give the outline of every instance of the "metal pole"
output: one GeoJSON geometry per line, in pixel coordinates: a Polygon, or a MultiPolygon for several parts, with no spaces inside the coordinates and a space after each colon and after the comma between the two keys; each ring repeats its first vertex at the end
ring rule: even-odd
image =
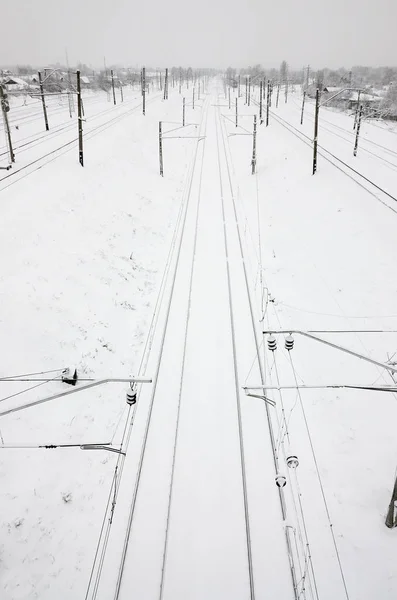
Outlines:
{"type": "Polygon", "coordinates": [[[111,70],[111,80],[112,84],[113,100],[115,106],[116,104],[115,88],[114,85],[114,77],[113,70],[111,70]]]}
{"type": "Polygon", "coordinates": [[[279,98],[280,90],[280,86],[281,84],[279,80],[278,84],[276,100],[276,108],[278,108],[279,98]]]}
{"type": "Polygon", "coordinates": [[[361,105],[360,107],[357,125],[356,132],[355,140],[354,151],[353,153],[356,158],[357,155],[358,141],[359,137],[361,122],[363,110],[363,106],[361,105]]]}
{"type": "Polygon", "coordinates": [[[386,518],[385,523],[388,528],[393,528],[397,526],[397,480],[396,478],[393,491],[386,518]]]}
{"type": "Polygon", "coordinates": [[[183,97],[183,108],[182,123],[184,127],[185,125],[185,97],[183,97]]]}
{"type": "Polygon", "coordinates": [[[358,116],[360,103],[361,90],[359,90],[358,93],[357,101],[357,105],[355,113],[354,123],[353,126],[353,130],[356,128],[358,116]]]}
{"type": "Polygon", "coordinates": [[[266,115],[266,127],[268,126],[269,122],[269,118],[270,100],[270,80],[268,80],[267,91],[267,96],[266,115]]]}
{"type": "Polygon", "coordinates": [[[164,91],[163,99],[165,100],[168,99],[168,68],[166,68],[165,73],[164,91]]]}
{"type": "Polygon", "coordinates": [[[317,168],[317,155],[318,133],[318,128],[319,106],[319,101],[320,95],[319,90],[317,87],[316,93],[315,116],[314,129],[314,133],[313,156],[313,168],[312,172],[313,176],[316,172],[317,168]]]}
{"type": "Polygon", "coordinates": [[[256,115],[254,115],[253,136],[253,142],[252,161],[251,160],[252,168],[252,174],[255,174],[256,168],[256,140],[257,126],[256,115]]]}
{"type": "Polygon", "coordinates": [[[84,166],[83,151],[83,131],[82,118],[83,120],[82,111],[81,85],[80,78],[80,72],[78,69],[76,73],[77,79],[77,89],[78,111],[78,128],[79,150],[79,161],[82,167],[84,166]]]}
{"type": "Polygon", "coordinates": [[[300,123],[302,126],[303,122],[304,112],[305,99],[306,95],[306,91],[304,91],[303,94],[302,104],[301,113],[301,119],[300,123]]]}
{"type": "Polygon", "coordinates": [[[38,71],[39,82],[41,97],[43,109],[45,124],[46,130],[49,131],[49,126],[48,122],[47,111],[45,103],[44,91],[42,81],[42,76],[40,71],[38,71]]]}
{"type": "Polygon", "coordinates": [[[235,101],[235,121],[236,129],[238,126],[238,98],[236,98],[235,101]]]}
{"type": "Polygon", "coordinates": [[[262,99],[263,83],[261,79],[260,84],[260,94],[259,111],[259,119],[261,125],[262,123],[262,99]]]}
{"type": "Polygon", "coordinates": [[[143,106],[142,104],[143,111],[143,115],[145,115],[146,105],[146,78],[145,67],[143,67],[142,70],[142,98],[143,106]]]}
{"type": "Polygon", "coordinates": [[[12,143],[11,135],[7,113],[9,109],[9,106],[7,98],[7,94],[4,93],[3,85],[0,85],[0,99],[3,116],[5,127],[7,141],[10,158],[11,163],[15,163],[15,155],[13,150],[12,143]]]}
{"type": "Polygon", "coordinates": [[[160,120],[159,125],[159,155],[160,171],[160,175],[163,176],[163,156],[162,137],[162,123],[160,120]]]}

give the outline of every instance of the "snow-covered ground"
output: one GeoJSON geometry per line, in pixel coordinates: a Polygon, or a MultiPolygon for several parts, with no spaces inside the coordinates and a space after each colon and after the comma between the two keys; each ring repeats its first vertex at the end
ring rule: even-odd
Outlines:
{"type": "MultiPolygon", "coordinates": [[[[393,383],[380,368],[295,334],[295,347],[289,356],[279,335],[276,353],[269,352],[261,330],[386,330],[392,333],[317,334],[384,363],[397,349],[396,287],[393,278],[396,250],[395,213],[320,156],[317,175],[311,176],[311,149],[275,118],[257,128],[257,175],[251,175],[252,135],[252,122],[259,108],[239,102],[240,129],[217,81],[194,110],[187,108],[187,120],[201,125],[169,133],[178,139],[164,140],[164,179],[158,175],[158,120],[170,131],[181,122],[181,96],[171,88],[168,102],[153,92],[143,118],[139,98],[132,90],[124,105],[110,106],[105,95],[86,105],[85,169],[78,167],[76,143],[50,162],[43,156],[75,137],[69,128],[17,155],[15,170],[38,159],[43,161],[0,183],[2,206],[0,325],[4,348],[0,376],[49,371],[48,378],[58,377],[63,366],[76,365],[82,377],[127,377],[137,374],[169,249],[174,250],[146,374],[154,377],[162,351],[157,383],[142,387],[109,539],[100,538],[98,561],[94,557],[118,455],[77,449],[1,449],[0,464],[0,586],[2,599],[130,598],[176,600],[208,600],[253,598],[294,599],[283,528],[288,524],[297,542],[292,552],[300,588],[307,574],[299,541],[309,542],[319,599],[392,600],[397,594],[397,576],[393,555],[395,531],[385,528],[384,519],[394,480],[397,443],[394,434],[395,394],[346,389],[302,389],[267,392],[278,405],[270,410],[282,474],[288,474],[284,456],[298,455],[299,499],[291,471],[286,490],[287,520],[282,521],[264,402],[244,395],[242,387],[260,384],[244,269],[250,289],[267,386],[295,385],[295,379],[307,385],[393,383]],[[153,412],[141,469],[142,445],[152,400],[153,412]],[[279,429],[285,409],[289,435],[279,429]],[[295,506],[293,500],[301,500],[305,523],[295,506]],[[95,576],[87,589],[92,565],[95,576]]],[[[127,416],[123,384],[111,384],[1,417],[0,428],[3,445],[119,442],[127,416]]],[[[351,117],[321,109],[319,143],[397,197],[396,134],[365,123],[356,159],[352,157],[351,117]]],[[[63,383],[53,382],[1,402],[1,412],[65,389],[63,383]]],[[[297,94],[271,111],[300,129],[299,99],[297,94]]],[[[43,125],[35,107],[25,135],[42,135],[43,125]]],[[[2,382],[2,399],[35,384],[2,382]]],[[[313,105],[307,103],[303,131],[311,136],[313,105]]],[[[61,115],[48,113],[59,126],[68,124],[67,105],[61,115]]],[[[307,580],[305,598],[315,597],[307,580]]]]}

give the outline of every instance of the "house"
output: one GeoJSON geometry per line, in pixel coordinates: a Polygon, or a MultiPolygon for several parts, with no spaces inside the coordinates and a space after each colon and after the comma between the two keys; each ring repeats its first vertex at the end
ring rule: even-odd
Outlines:
{"type": "Polygon", "coordinates": [[[22,90],[27,88],[28,87],[28,83],[24,80],[20,78],[12,76],[13,77],[6,77],[3,81],[3,85],[5,85],[6,86],[8,90],[12,91],[13,90],[22,90]]]}

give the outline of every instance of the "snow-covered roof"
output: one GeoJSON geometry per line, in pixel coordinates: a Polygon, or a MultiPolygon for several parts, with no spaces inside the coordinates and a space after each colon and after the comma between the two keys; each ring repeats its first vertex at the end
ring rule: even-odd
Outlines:
{"type": "Polygon", "coordinates": [[[26,81],[20,78],[12,76],[13,77],[8,77],[4,80],[4,84],[7,85],[17,85],[25,87],[28,85],[26,81]]]}

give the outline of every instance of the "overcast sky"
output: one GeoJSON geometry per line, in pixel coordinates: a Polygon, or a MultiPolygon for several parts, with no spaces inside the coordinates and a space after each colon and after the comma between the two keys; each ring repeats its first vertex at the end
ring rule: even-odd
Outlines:
{"type": "Polygon", "coordinates": [[[2,38],[0,58],[1,64],[30,64],[41,66],[58,61],[64,63],[66,47],[71,65],[79,61],[98,67],[102,66],[104,55],[108,66],[114,63],[126,65],[177,66],[240,67],[260,63],[266,67],[277,66],[284,59],[293,67],[299,68],[309,62],[313,68],[361,65],[397,65],[396,37],[397,17],[397,0],[245,0],[148,0],[141,2],[133,0],[1,0],[2,6],[2,38]]]}

